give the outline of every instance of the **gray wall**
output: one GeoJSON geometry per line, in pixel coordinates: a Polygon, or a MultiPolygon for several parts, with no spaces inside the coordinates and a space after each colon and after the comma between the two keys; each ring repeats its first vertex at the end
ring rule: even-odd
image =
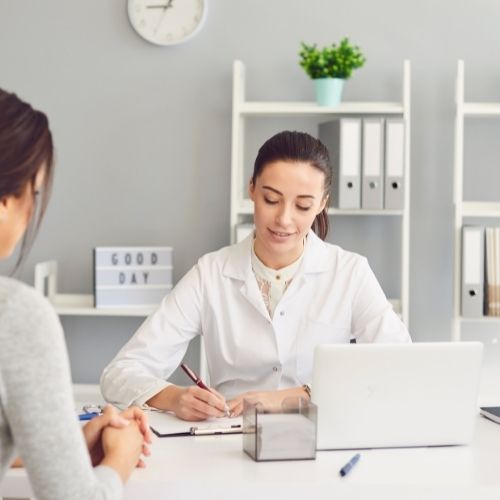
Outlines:
{"type": "MultiPolygon", "coordinates": [[[[204,28],[193,40],[181,46],[161,48],[149,44],[137,36],[127,21],[126,0],[88,0],[81,2],[63,0],[25,1],[0,0],[0,87],[14,91],[49,114],[57,148],[57,170],[52,201],[41,233],[20,277],[31,283],[34,262],[55,258],[60,263],[60,291],[70,293],[91,293],[92,284],[92,247],[102,245],[172,245],[175,250],[175,276],[178,280],[202,254],[228,244],[232,61],[238,57],[247,65],[247,97],[260,100],[313,100],[312,86],[297,63],[299,40],[327,44],[347,35],[362,47],[369,61],[346,86],[345,100],[400,100],[402,61],[408,57],[412,62],[411,201],[411,330],[415,340],[449,339],[452,308],[452,191],[454,88],[457,58],[465,59],[467,100],[500,100],[500,65],[496,64],[496,49],[500,44],[500,4],[494,0],[450,1],[352,0],[348,2],[317,0],[209,0],[209,14],[204,28]]],[[[139,319],[63,317],[75,382],[96,382],[103,367],[140,324],[139,319]]],[[[469,196],[482,196],[475,169],[490,177],[499,153],[485,144],[467,155],[474,170],[467,176],[469,196]]],[[[496,131],[490,124],[477,123],[467,128],[470,138],[487,130],[495,143],[496,131]]],[[[360,221],[361,231],[383,248],[384,241],[367,221],[360,221]]],[[[389,268],[379,277],[387,289],[395,285],[389,268]]],[[[493,182],[484,197],[500,201],[493,182]]],[[[338,222],[349,240],[349,221],[338,222]]],[[[391,239],[397,244],[397,231],[390,227],[391,239]]]]}

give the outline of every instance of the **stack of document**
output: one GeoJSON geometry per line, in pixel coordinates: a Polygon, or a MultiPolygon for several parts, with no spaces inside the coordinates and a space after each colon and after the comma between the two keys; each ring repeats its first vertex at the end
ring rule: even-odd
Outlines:
{"type": "Polygon", "coordinates": [[[462,232],[462,317],[500,316],[500,228],[496,227],[470,226],[464,226],[462,232]]]}
{"type": "Polygon", "coordinates": [[[485,229],[486,235],[486,315],[489,316],[500,316],[500,228],[496,227],[488,227],[485,229]]]}
{"type": "Polygon", "coordinates": [[[333,171],[331,202],[334,207],[344,209],[383,209],[400,210],[404,209],[405,145],[405,135],[404,120],[400,118],[384,118],[380,117],[354,118],[350,117],[336,119],[319,125],[319,138],[328,148],[333,171]]]}

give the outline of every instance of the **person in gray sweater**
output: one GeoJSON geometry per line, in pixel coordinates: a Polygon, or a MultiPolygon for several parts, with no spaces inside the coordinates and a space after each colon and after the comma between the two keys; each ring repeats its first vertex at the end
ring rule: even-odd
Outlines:
{"type": "MultiPolygon", "coordinates": [[[[32,487],[38,500],[117,499],[122,497],[123,485],[135,467],[144,465],[140,455],[147,454],[151,436],[144,413],[139,408],[130,408],[120,414],[113,407],[107,407],[102,415],[91,420],[82,430],[75,415],[68,358],[62,328],[55,312],[47,300],[30,287],[14,279],[0,277],[0,484],[7,468],[17,454],[27,470],[32,487]]],[[[48,201],[53,173],[53,144],[46,116],[12,94],[0,89],[0,259],[10,257],[21,238],[22,243],[16,268],[20,265],[37,231],[48,201]]]]}

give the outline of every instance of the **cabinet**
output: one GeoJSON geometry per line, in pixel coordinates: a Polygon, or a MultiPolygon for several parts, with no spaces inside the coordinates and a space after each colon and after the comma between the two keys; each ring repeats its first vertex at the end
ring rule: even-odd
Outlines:
{"type": "Polygon", "coordinates": [[[464,201],[464,127],[466,119],[494,117],[500,118],[500,103],[490,102],[468,102],[464,101],[465,89],[464,77],[465,78],[464,62],[459,59],[457,68],[456,85],[456,105],[454,151],[454,193],[453,197],[454,205],[454,284],[453,305],[452,340],[461,340],[462,323],[471,322],[487,324],[500,324],[500,318],[496,317],[467,318],[461,316],[461,298],[462,228],[466,220],[472,222],[476,219],[485,219],[500,218],[500,202],[484,202],[475,200],[469,201],[464,201]]]}
{"type": "Polygon", "coordinates": [[[394,116],[403,118],[405,127],[404,176],[406,180],[404,187],[404,206],[402,210],[328,209],[331,217],[360,215],[379,217],[396,217],[400,219],[401,227],[401,274],[400,297],[390,299],[396,312],[400,314],[404,322],[408,326],[409,286],[410,183],[410,61],[404,61],[403,65],[401,101],[391,102],[344,102],[335,107],[321,107],[312,102],[294,102],[246,101],[245,96],[245,83],[246,77],[244,64],[237,60],[233,66],[232,146],[231,157],[231,181],[230,228],[231,242],[235,242],[237,226],[247,221],[253,212],[253,204],[245,194],[248,180],[245,175],[245,127],[247,119],[258,117],[313,117],[326,120],[340,116],[394,116]]]}

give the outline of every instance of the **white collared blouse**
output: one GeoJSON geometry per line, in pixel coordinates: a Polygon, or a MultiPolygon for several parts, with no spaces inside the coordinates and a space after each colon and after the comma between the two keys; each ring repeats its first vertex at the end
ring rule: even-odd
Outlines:
{"type": "Polygon", "coordinates": [[[202,256],[196,265],[185,275],[106,368],[101,378],[101,387],[104,397],[110,402],[124,405],[143,404],[169,384],[168,379],[181,362],[190,341],[198,335],[203,335],[211,385],[228,399],[249,390],[275,390],[298,386],[311,382],[314,346],[323,343],[348,343],[352,335],[359,342],[411,342],[410,336],[405,326],[392,308],[364,257],[322,241],[311,230],[306,240],[302,261],[290,285],[285,291],[271,318],[260,291],[251,265],[252,235],[239,243],[202,256]]]}

